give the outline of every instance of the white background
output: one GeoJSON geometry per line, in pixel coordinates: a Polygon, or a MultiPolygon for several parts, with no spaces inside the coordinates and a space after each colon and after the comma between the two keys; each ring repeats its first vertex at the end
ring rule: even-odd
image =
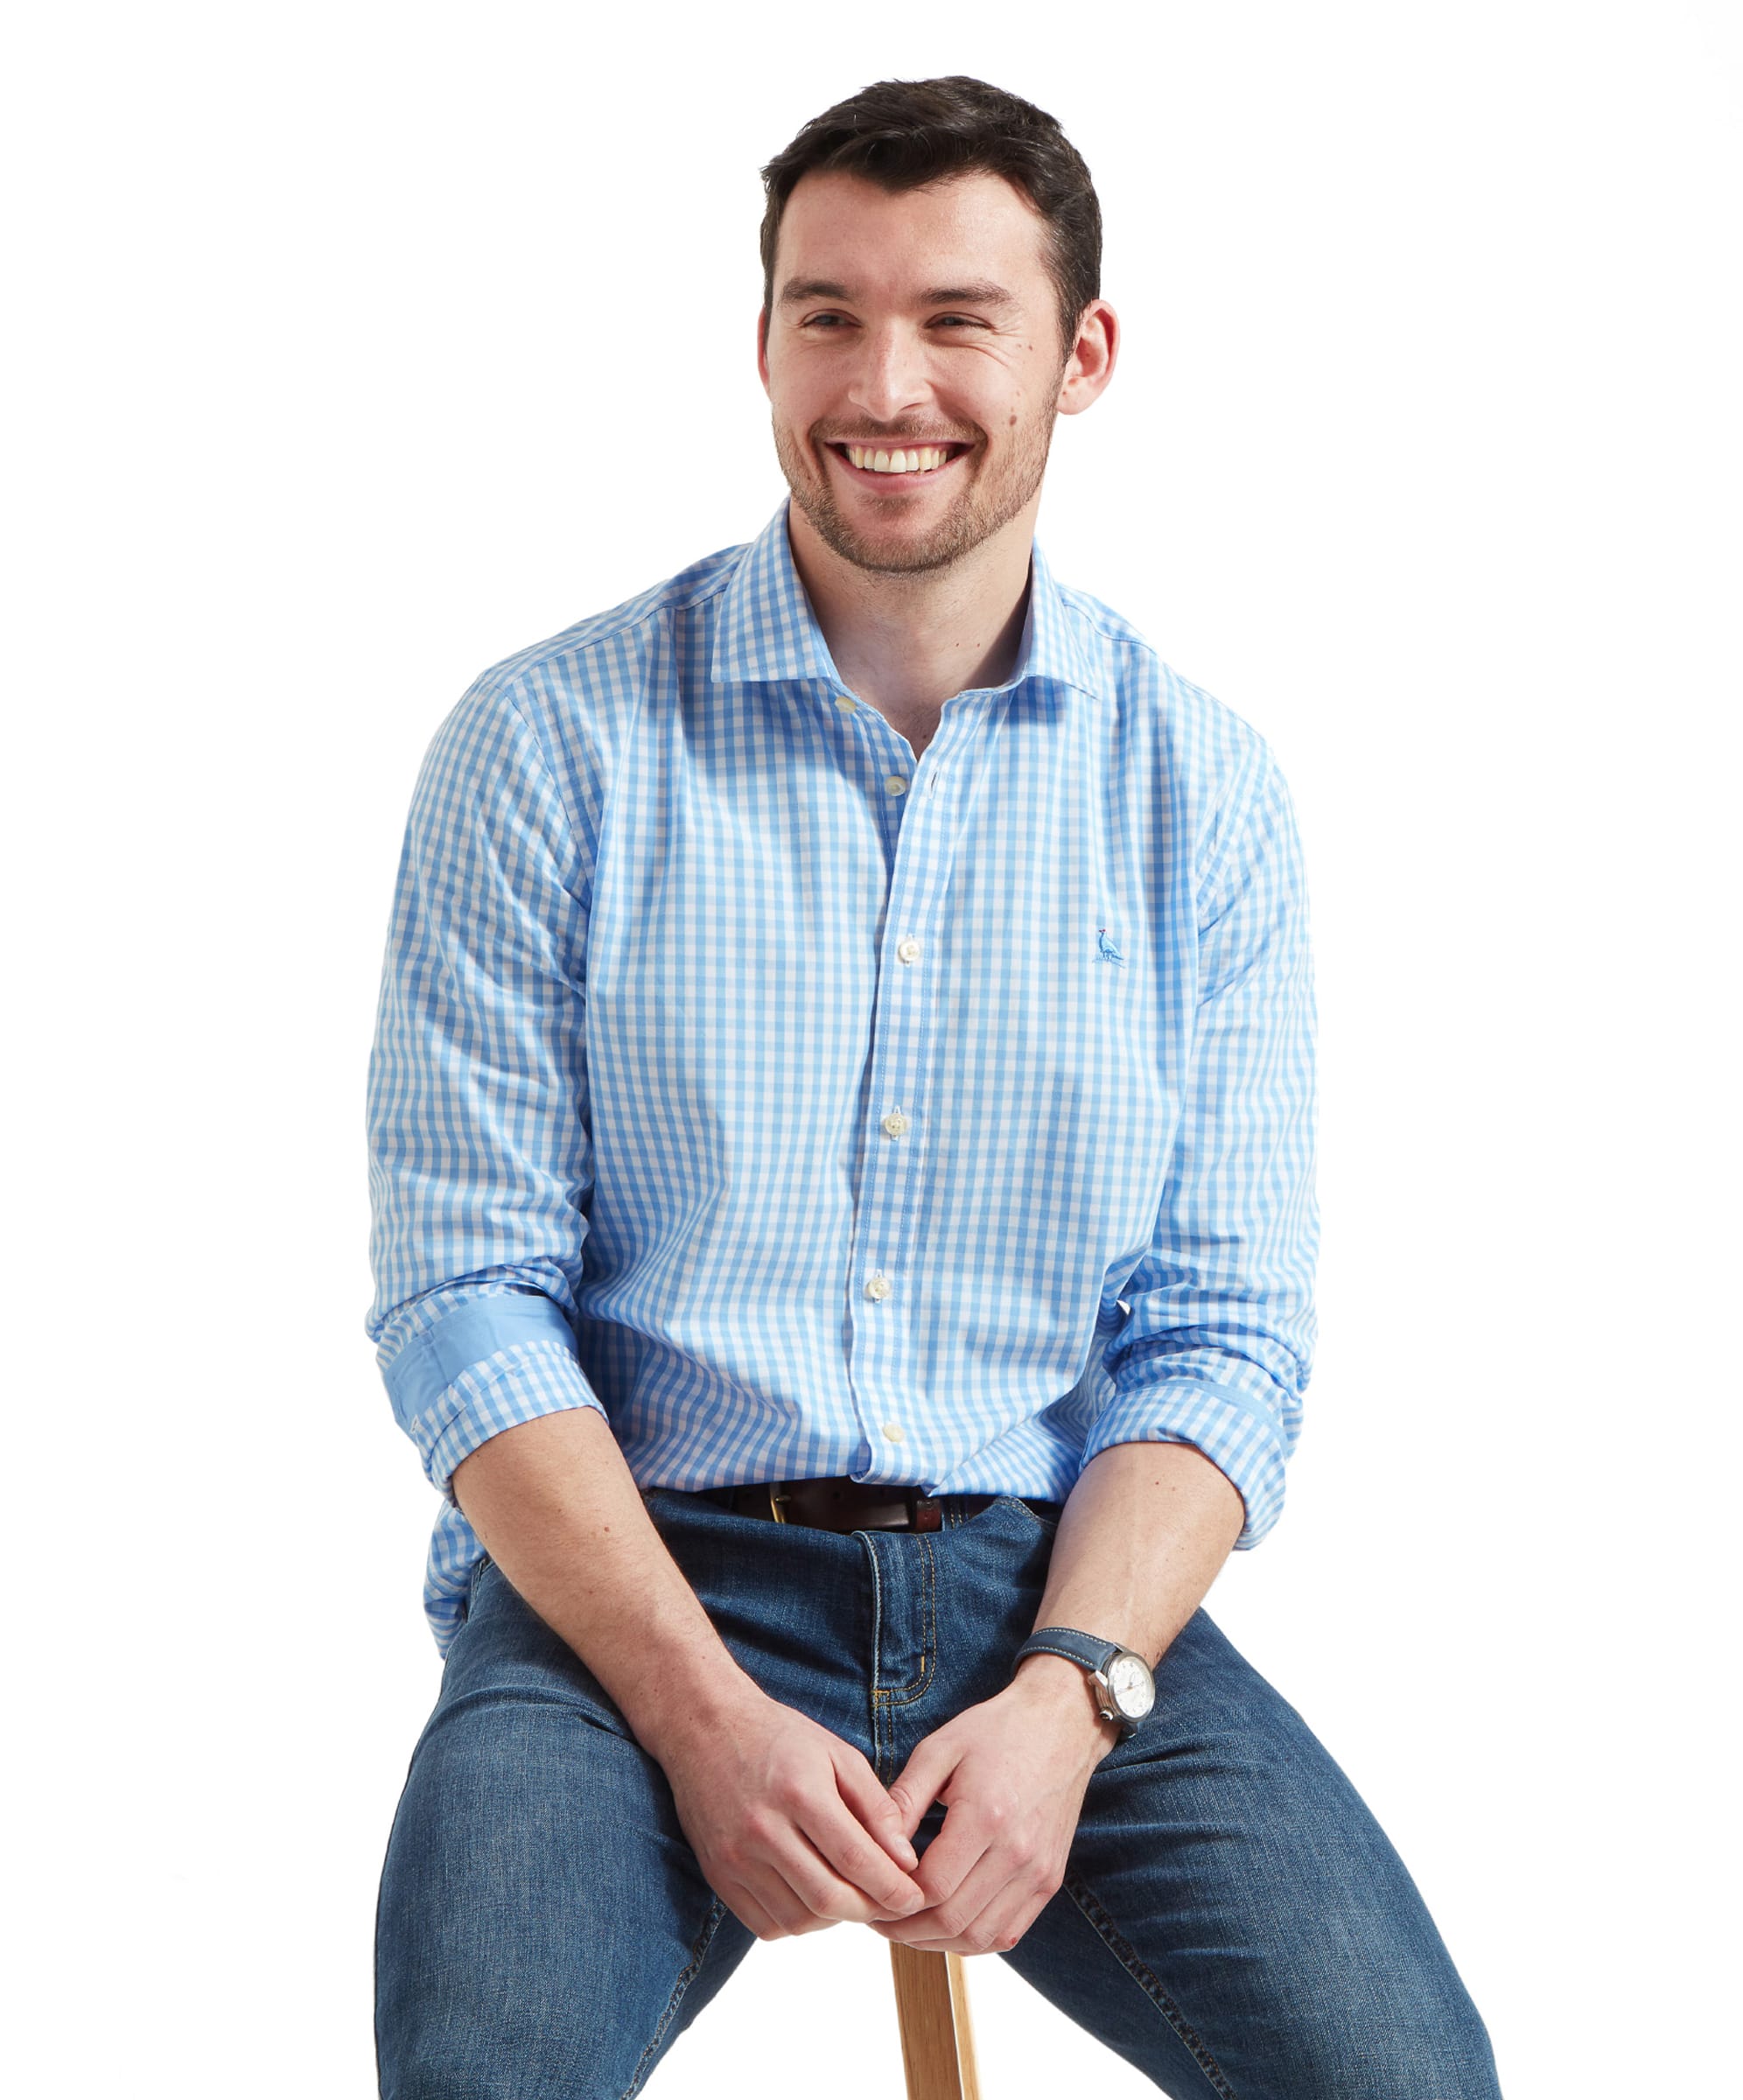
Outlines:
{"type": "MultiPolygon", "coordinates": [[[[1492,2030],[1509,2100],[1720,2089],[1733,2063],[1725,1690],[1736,1461],[1734,892],[1727,879],[1737,753],[1739,38],[1717,4],[1380,4],[708,10],[170,4],[38,9],[8,64],[10,458],[7,852],[10,966],[9,1824],[18,2090],[46,2095],[369,2096],[375,1880],[407,1759],[438,1686],[418,1594],[432,1495],[390,1414],[368,1341],[363,1083],[391,882],[413,776],[436,724],[481,667],[760,528],[781,495],[752,362],[760,165],[814,112],[877,76],[978,72],[1057,114],[1098,179],[1125,354],[1109,396],[1059,432],[1041,534],[1057,572],[1106,599],[1273,742],[1293,788],[1312,880],[1321,1018],[1322,1346],[1283,1524],[1216,1585],[1212,1612],[1344,1763],[1407,1859],[1492,2030]]],[[[875,2093],[900,2090],[884,1947],[848,1928],[760,1949],[655,2080],[664,2100],[774,2089],[875,2093]]],[[[987,2096],[1152,2090],[987,1957],[970,1964],[987,2096]]]]}

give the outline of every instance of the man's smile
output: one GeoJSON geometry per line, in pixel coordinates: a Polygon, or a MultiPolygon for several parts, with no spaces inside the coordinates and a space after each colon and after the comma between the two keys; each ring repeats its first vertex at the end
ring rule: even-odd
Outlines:
{"type": "Polygon", "coordinates": [[[828,440],[823,446],[850,470],[850,478],[886,482],[899,479],[908,486],[942,472],[974,448],[966,441],[899,446],[828,440]]]}

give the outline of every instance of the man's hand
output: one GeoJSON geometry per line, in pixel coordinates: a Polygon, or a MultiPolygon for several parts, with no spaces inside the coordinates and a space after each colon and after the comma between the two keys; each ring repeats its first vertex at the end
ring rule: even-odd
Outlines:
{"type": "Polygon", "coordinates": [[[1089,1776],[1117,1738],[1116,1726],[1100,1718],[1083,1670],[1060,1657],[1029,1657],[1004,1692],[965,1711],[920,1743],[889,1792],[903,1810],[902,1831],[911,1837],[935,1799],[947,1808],[943,1825],[920,1860],[918,1879],[926,1906],[907,1915],[871,1919],[874,1931],[916,1948],[970,1955],[1013,1948],[1060,1885],[1089,1776]]]}
{"type": "Polygon", "coordinates": [[[751,1687],[724,1716],[650,1746],[667,1773],[682,1825],[710,1885],[743,1923],[764,1941],[817,1930],[839,1922],[907,1916],[928,1900],[909,1872],[918,1862],[899,1810],[861,1753],[816,1722],[751,1687]]]}

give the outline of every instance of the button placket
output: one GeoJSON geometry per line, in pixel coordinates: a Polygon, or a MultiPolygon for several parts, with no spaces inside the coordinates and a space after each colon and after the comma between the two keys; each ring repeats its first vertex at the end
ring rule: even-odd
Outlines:
{"type": "MultiPolygon", "coordinates": [[[[874,804],[881,810],[890,850],[890,875],[873,1025],[873,1054],[864,1128],[860,1200],[855,1230],[856,1309],[851,1324],[852,1385],[870,1447],[870,1478],[908,1479],[924,1454],[902,1449],[903,1426],[896,1411],[909,1387],[913,1340],[907,1315],[924,1312],[926,1279],[908,1266],[927,1161],[924,1088],[931,1065],[937,914],[948,890],[954,831],[951,799],[912,794],[913,765],[879,766],[885,725],[864,709],[858,718],[870,741],[874,804]],[[901,804],[912,798],[920,807],[905,814],[901,804]]],[[[984,710],[950,710],[931,752],[928,787],[936,786],[942,757],[956,773],[959,746],[983,732],[984,710]]]]}

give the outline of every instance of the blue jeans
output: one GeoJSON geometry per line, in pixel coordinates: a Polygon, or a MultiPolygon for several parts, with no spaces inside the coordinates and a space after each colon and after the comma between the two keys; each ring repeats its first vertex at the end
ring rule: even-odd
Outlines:
{"type": "MultiPolygon", "coordinates": [[[[1406,1870],[1349,1782],[1291,1707],[1247,1664],[1200,1609],[1163,1658],[1154,1712],[1092,1774],[1064,1884],[1005,1960],[1046,1998],[1172,2095],[1258,2100],[1499,2100],[1487,2034],[1406,1870]]],[[[659,1765],[636,1744],[612,1699],[486,1558],[474,1572],[466,1620],[448,1653],[438,1702],[414,1753],[388,1847],[376,1926],[377,2041],[382,2100],[627,2100],[755,1942],[702,1879],[659,1765]]],[[[948,1497],[942,1531],[834,1533],[736,1515],[704,1496],[653,1489],[648,1510],[730,1650],[763,1689],[858,1746],[887,1784],[923,1736],[1006,1684],[1015,1649],[1034,1626],[1052,1548],[1053,1523],[1008,1496],[969,1516],[948,1497]]],[[[939,1825],[936,1808],[915,1840],[921,1851],[939,1825]]]]}

